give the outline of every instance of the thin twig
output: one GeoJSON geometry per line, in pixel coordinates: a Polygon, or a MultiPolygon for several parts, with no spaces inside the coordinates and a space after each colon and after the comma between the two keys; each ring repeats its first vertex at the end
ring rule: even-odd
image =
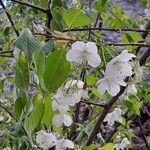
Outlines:
{"type": "Polygon", "coordinates": [[[150,44],[138,43],[104,43],[104,44],[112,46],[135,46],[146,47],[150,47],[150,44]]]}
{"type": "Polygon", "coordinates": [[[22,2],[23,1],[14,0],[10,0],[15,3],[16,3],[30,7],[37,10],[42,11],[42,12],[47,14],[48,13],[47,10],[40,7],[35,6],[28,3],[22,2]]]}
{"type": "MultiPolygon", "coordinates": [[[[111,31],[116,32],[130,32],[128,31],[133,32],[143,32],[147,33],[150,32],[150,30],[146,30],[136,29],[128,29],[120,28],[122,29],[115,28],[111,29],[113,28],[100,28],[96,27],[94,28],[90,28],[91,31],[108,31],[113,32],[111,31]]],[[[88,28],[74,28],[70,29],[66,29],[61,32],[67,32],[71,31],[74,32],[87,31],[90,29],[88,28]]]]}
{"type": "MultiPolygon", "coordinates": [[[[144,31],[141,36],[143,36],[141,37],[145,40],[148,35],[149,32],[144,31]]],[[[146,26],[146,30],[149,30],[150,28],[150,21],[148,21],[148,24],[146,26]]],[[[136,53],[136,55],[139,51],[141,47],[140,45],[139,47],[138,47],[135,49],[136,53]]]]}
{"type": "Polygon", "coordinates": [[[6,14],[11,24],[11,25],[17,36],[19,36],[19,33],[15,26],[10,14],[8,12],[6,9],[6,8],[2,0],[0,0],[0,3],[6,14]]]}
{"type": "Polygon", "coordinates": [[[84,103],[88,105],[93,105],[101,107],[105,107],[105,104],[101,104],[90,102],[82,100],[80,102],[84,103]]]}
{"type": "Polygon", "coordinates": [[[142,134],[143,139],[147,148],[147,150],[150,150],[150,148],[148,142],[146,138],[145,132],[142,126],[142,124],[139,116],[138,115],[138,120],[140,129],[142,134]]]}
{"type": "Polygon", "coordinates": [[[11,112],[4,106],[3,105],[0,101],[0,107],[4,109],[10,116],[16,120],[18,119],[11,113],[13,112],[11,112]]]}

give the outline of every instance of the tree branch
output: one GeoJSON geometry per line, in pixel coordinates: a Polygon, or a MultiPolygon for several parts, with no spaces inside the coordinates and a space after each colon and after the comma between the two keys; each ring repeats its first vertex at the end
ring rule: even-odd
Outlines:
{"type": "Polygon", "coordinates": [[[13,21],[10,14],[8,13],[4,4],[2,0],[0,0],[0,3],[6,14],[11,24],[11,25],[17,36],[18,38],[19,34],[19,33],[17,29],[16,29],[13,21]]]}
{"type": "Polygon", "coordinates": [[[93,105],[101,107],[105,107],[105,104],[101,104],[90,102],[82,100],[80,102],[84,103],[88,105],[93,105]]]}
{"type": "Polygon", "coordinates": [[[48,13],[47,10],[40,7],[35,6],[21,1],[15,0],[10,0],[15,3],[16,3],[30,7],[37,10],[42,11],[42,12],[47,14],[48,13]]]}
{"type": "Polygon", "coordinates": [[[138,46],[143,47],[150,47],[150,44],[140,43],[103,43],[111,46],[137,46],[140,47],[138,46]]]}
{"type": "MultiPolygon", "coordinates": [[[[144,40],[145,40],[148,35],[149,32],[145,32],[150,29],[150,20],[146,26],[146,30],[141,34],[143,35],[141,35],[144,40]]],[[[139,47],[138,47],[135,49],[136,53],[136,55],[139,51],[141,47],[140,45],[139,47]]]]}
{"type": "MultiPolygon", "coordinates": [[[[86,145],[90,145],[95,139],[97,135],[101,128],[101,126],[106,116],[109,112],[114,104],[118,99],[124,92],[126,88],[126,87],[121,86],[120,92],[119,92],[116,96],[112,97],[106,105],[104,109],[100,114],[97,121],[95,126],[93,130],[90,135],[86,145]]],[[[140,60],[140,65],[143,65],[148,57],[150,56],[150,49],[148,49],[142,56],[140,60]]],[[[127,77],[125,81],[128,81],[128,79],[127,77]]]]}
{"type": "Polygon", "coordinates": [[[138,115],[138,119],[139,125],[142,135],[144,142],[147,148],[147,150],[150,150],[149,144],[148,144],[144,130],[142,126],[141,120],[140,119],[138,115]]]}
{"type": "Polygon", "coordinates": [[[122,29],[124,28],[120,29],[114,28],[115,29],[107,28],[100,28],[94,27],[96,28],[89,28],[91,29],[87,28],[75,28],[63,30],[62,32],[72,32],[70,31],[74,32],[87,31],[91,30],[92,31],[108,31],[113,32],[111,31],[116,32],[130,32],[128,31],[135,32],[143,32],[148,34],[150,31],[149,29],[145,30],[137,29],[122,29]]]}

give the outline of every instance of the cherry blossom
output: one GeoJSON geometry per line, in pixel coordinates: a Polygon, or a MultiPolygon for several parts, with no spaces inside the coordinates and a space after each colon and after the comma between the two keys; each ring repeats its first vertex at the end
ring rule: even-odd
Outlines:
{"type": "Polygon", "coordinates": [[[66,55],[66,59],[71,62],[76,62],[74,63],[81,64],[87,62],[90,66],[94,67],[94,68],[99,66],[101,62],[101,59],[99,55],[98,56],[97,48],[96,44],[93,42],[88,42],[86,43],[82,41],[76,41],[76,42],[72,44],[71,48],[66,55]]]}
{"type": "Polygon", "coordinates": [[[106,120],[109,126],[113,126],[115,121],[120,122],[121,124],[122,120],[122,116],[121,118],[122,112],[123,111],[119,108],[114,108],[116,109],[112,112],[108,114],[107,115],[104,121],[105,122],[106,120]]]}
{"type": "Polygon", "coordinates": [[[47,133],[46,131],[42,130],[41,129],[38,133],[37,131],[36,142],[40,148],[45,149],[43,150],[47,150],[52,147],[55,146],[57,140],[55,136],[56,135],[54,135],[51,133],[47,133]]]}
{"type": "Polygon", "coordinates": [[[71,117],[70,116],[66,114],[60,113],[61,114],[56,114],[53,118],[53,124],[57,127],[61,127],[63,124],[68,127],[69,126],[71,125],[73,121],[71,117]]]}
{"type": "Polygon", "coordinates": [[[131,64],[129,62],[135,55],[131,53],[128,53],[125,49],[120,55],[113,59],[107,64],[106,69],[104,74],[104,78],[99,80],[97,84],[98,84],[98,91],[102,94],[103,94],[107,91],[111,96],[114,96],[118,94],[120,90],[120,85],[122,86],[126,86],[126,83],[124,82],[125,78],[132,75],[133,73],[131,64]]]}
{"type": "Polygon", "coordinates": [[[69,148],[73,149],[74,147],[74,146],[73,142],[67,139],[60,139],[62,140],[58,140],[56,146],[56,150],[66,150],[64,149],[69,148]]]}

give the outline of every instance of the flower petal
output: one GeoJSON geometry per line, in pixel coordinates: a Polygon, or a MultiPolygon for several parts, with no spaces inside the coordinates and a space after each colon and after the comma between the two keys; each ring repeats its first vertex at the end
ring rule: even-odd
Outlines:
{"type": "Polygon", "coordinates": [[[78,51],[71,49],[71,51],[70,49],[66,55],[66,59],[71,62],[77,62],[75,63],[81,64],[82,62],[82,58],[80,56],[80,51],[78,51]]]}
{"type": "Polygon", "coordinates": [[[97,53],[97,47],[95,43],[93,42],[87,42],[86,45],[86,51],[91,54],[96,53],[97,53]]]}
{"type": "Polygon", "coordinates": [[[71,49],[79,51],[84,51],[86,45],[85,44],[83,41],[77,41],[73,43],[71,47],[71,49]]]}
{"type": "Polygon", "coordinates": [[[108,88],[107,92],[108,90],[108,92],[111,96],[115,96],[119,93],[120,89],[120,86],[117,84],[112,82],[110,86],[110,88],[108,88]]]}
{"type": "Polygon", "coordinates": [[[67,127],[71,125],[73,121],[71,117],[68,115],[64,114],[64,119],[63,117],[64,120],[63,121],[65,126],[67,126],[67,127]]]}
{"type": "Polygon", "coordinates": [[[74,146],[73,142],[67,139],[66,140],[65,139],[63,143],[64,147],[73,149],[74,147],[74,146]]]}
{"type": "Polygon", "coordinates": [[[98,67],[99,66],[101,62],[101,58],[100,57],[97,53],[92,53],[94,54],[89,54],[87,60],[89,65],[93,67],[98,67]]]}
{"type": "Polygon", "coordinates": [[[54,116],[53,119],[53,124],[58,127],[61,127],[63,123],[63,119],[62,121],[63,118],[61,114],[58,114],[54,116]]]}

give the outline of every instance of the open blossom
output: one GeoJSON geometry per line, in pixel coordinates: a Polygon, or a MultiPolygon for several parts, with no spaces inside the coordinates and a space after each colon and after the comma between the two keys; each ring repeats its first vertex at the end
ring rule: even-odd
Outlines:
{"type": "Polygon", "coordinates": [[[66,150],[64,149],[69,148],[73,149],[74,147],[74,146],[73,142],[67,139],[60,139],[62,140],[58,140],[56,146],[56,150],[66,150]]]}
{"type": "Polygon", "coordinates": [[[60,113],[61,114],[56,114],[53,118],[53,124],[58,127],[61,127],[63,124],[68,127],[69,126],[71,125],[73,121],[71,117],[70,116],[66,114],[60,113]]]}
{"type": "Polygon", "coordinates": [[[89,92],[85,89],[84,88],[84,82],[79,80],[69,80],[64,86],[63,88],[58,89],[57,93],[53,96],[52,107],[53,111],[54,111],[58,110],[59,114],[56,114],[53,118],[53,124],[58,127],[60,127],[64,124],[65,126],[69,126],[71,125],[73,121],[71,117],[70,116],[66,114],[69,109],[69,106],[73,106],[80,101],[82,97],[87,97],[88,93],[89,92]]]}
{"type": "Polygon", "coordinates": [[[122,121],[122,116],[121,118],[122,112],[123,111],[119,108],[114,108],[116,109],[112,112],[108,114],[107,115],[104,121],[105,122],[106,120],[109,126],[113,126],[115,122],[116,121],[121,123],[122,121]]]}
{"type": "Polygon", "coordinates": [[[69,148],[73,149],[74,147],[74,146],[73,142],[67,139],[60,139],[58,140],[55,134],[51,133],[47,133],[46,131],[42,130],[41,129],[38,133],[37,131],[36,142],[40,148],[44,150],[48,150],[53,147],[55,146],[55,149],[58,150],[64,150],[68,148],[69,148]]]}
{"type": "Polygon", "coordinates": [[[52,147],[55,146],[57,140],[55,136],[56,135],[54,135],[51,133],[47,133],[46,131],[42,130],[41,129],[38,133],[37,131],[36,142],[40,148],[45,149],[43,150],[47,150],[52,147]]]}
{"type": "Polygon", "coordinates": [[[130,144],[129,140],[127,138],[123,138],[121,142],[122,143],[115,144],[114,148],[117,150],[124,150],[127,146],[128,145],[130,144]]]}
{"type": "Polygon", "coordinates": [[[101,94],[103,94],[107,91],[111,96],[114,96],[118,94],[120,90],[120,85],[125,86],[126,86],[126,83],[122,80],[118,79],[117,81],[116,79],[112,77],[106,77],[108,76],[104,77],[104,78],[99,80],[98,83],[98,87],[97,87],[101,94]]]}
{"type": "Polygon", "coordinates": [[[104,78],[99,80],[98,83],[98,91],[102,94],[106,92],[106,91],[112,96],[114,96],[118,94],[120,90],[120,85],[122,86],[126,86],[126,83],[124,82],[125,78],[132,75],[133,74],[132,67],[129,62],[135,55],[127,52],[125,49],[120,55],[113,59],[107,64],[106,69],[104,74],[104,78]]]}
{"type": "Polygon", "coordinates": [[[76,42],[72,44],[71,48],[66,55],[66,59],[71,62],[74,62],[78,64],[83,64],[81,63],[87,62],[90,66],[94,67],[98,67],[100,65],[101,61],[101,59],[99,55],[98,56],[97,48],[96,44],[93,42],[89,42],[85,43],[82,41],[76,41],[76,42]]]}

